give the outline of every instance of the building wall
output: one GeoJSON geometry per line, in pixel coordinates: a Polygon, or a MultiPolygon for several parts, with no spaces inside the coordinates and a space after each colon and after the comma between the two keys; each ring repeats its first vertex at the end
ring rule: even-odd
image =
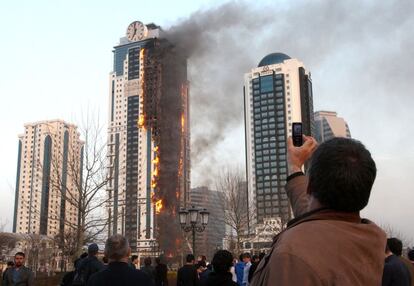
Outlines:
{"type": "Polygon", "coordinates": [[[338,117],[336,112],[328,111],[319,111],[315,113],[315,123],[316,129],[315,136],[316,140],[320,143],[326,141],[335,137],[340,137],[351,138],[351,134],[348,125],[344,119],[340,117],[338,117]]]}
{"type": "Polygon", "coordinates": [[[189,205],[193,205],[199,208],[204,208],[210,212],[209,223],[203,233],[198,233],[196,236],[196,255],[206,255],[210,262],[217,249],[222,249],[222,244],[225,233],[224,210],[222,201],[223,199],[223,194],[216,191],[210,190],[206,187],[198,187],[196,188],[192,188],[189,194],[190,199],[189,201],[189,205]]]}
{"type": "Polygon", "coordinates": [[[249,200],[256,206],[256,215],[251,224],[261,223],[264,218],[275,217],[281,217],[283,224],[291,218],[291,212],[284,187],[287,176],[287,139],[292,133],[291,127],[293,122],[302,122],[304,127],[304,134],[312,135],[314,131],[313,112],[313,99],[310,75],[299,60],[289,58],[279,63],[254,68],[243,77],[245,82],[244,89],[246,136],[246,157],[249,200]]]}
{"type": "Polygon", "coordinates": [[[73,172],[80,172],[81,166],[81,152],[82,146],[76,126],[57,120],[25,124],[25,133],[19,136],[19,142],[21,146],[18,165],[16,191],[15,210],[14,233],[30,233],[46,235],[52,237],[64,231],[68,231],[76,226],[78,218],[78,210],[77,206],[66,200],[63,193],[67,192],[65,197],[77,198],[77,192],[75,178],[80,178],[79,174],[73,176],[73,172]]]}

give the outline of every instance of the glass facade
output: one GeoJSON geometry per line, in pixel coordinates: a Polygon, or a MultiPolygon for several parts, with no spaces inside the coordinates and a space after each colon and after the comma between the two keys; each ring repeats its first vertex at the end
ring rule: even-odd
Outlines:
{"type": "Polygon", "coordinates": [[[286,132],[286,123],[284,87],[284,74],[274,74],[259,77],[252,80],[253,105],[254,140],[255,164],[257,215],[258,221],[262,221],[264,217],[272,217],[279,216],[285,219],[289,219],[289,209],[287,196],[284,187],[287,175],[286,144],[287,137],[286,132]]]}
{"type": "Polygon", "coordinates": [[[40,228],[39,233],[42,235],[47,235],[48,218],[49,202],[50,180],[51,163],[52,141],[49,135],[45,137],[44,144],[43,160],[42,189],[41,201],[40,218],[40,228]]]}
{"type": "Polygon", "coordinates": [[[115,72],[116,76],[120,76],[124,74],[124,62],[128,54],[130,49],[134,48],[139,50],[142,47],[146,45],[149,41],[153,41],[153,39],[149,39],[143,41],[135,42],[120,46],[115,47],[113,51],[114,55],[113,71],[115,72]]]}
{"type": "Polygon", "coordinates": [[[68,157],[68,153],[69,135],[68,131],[65,131],[64,136],[63,156],[62,175],[62,181],[61,200],[60,221],[60,233],[64,232],[65,221],[66,217],[66,195],[67,187],[66,189],[67,183],[67,177],[68,157]]]}
{"type": "Polygon", "coordinates": [[[20,178],[21,160],[22,146],[22,142],[23,141],[19,140],[18,151],[18,156],[17,171],[16,180],[15,199],[14,217],[13,224],[13,231],[15,234],[17,226],[17,222],[18,202],[19,192],[20,178]]]}
{"type": "Polygon", "coordinates": [[[131,248],[135,249],[137,245],[137,223],[138,215],[137,201],[138,179],[138,168],[139,130],[137,121],[139,116],[139,96],[132,96],[128,98],[127,129],[127,136],[126,181],[125,215],[125,223],[126,237],[128,237],[130,242],[131,248]]]}

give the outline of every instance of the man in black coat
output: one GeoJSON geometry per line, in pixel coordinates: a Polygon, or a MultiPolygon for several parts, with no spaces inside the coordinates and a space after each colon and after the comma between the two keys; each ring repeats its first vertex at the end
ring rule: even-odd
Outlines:
{"type": "Polygon", "coordinates": [[[385,254],[386,256],[385,260],[383,276],[382,281],[382,286],[411,286],[411,281],[410,272],[401,260],[395,255],[391,251],[389,247],[391,240],[388,238],[387,242],[385,254]]]}
{"type": "Polygon", "coordinates": [[[192,254],[188,254],[186,258],[186,264],[178,270],[177,277],[177,286],[194,286],[198,285],[198,281],[199,281],[197,271],[194,265],[195,259],[194,255],[192,254]]]}
{"type": "Polygon", "coordinates": [[[146,274],[139,270],[133,269],[128,266],[128,258],[131,254],[131,250],[127,239],[121,235],[117,234],[110,237],[107,239],[105,247],[105,255],[109,260],[109,264],[107,268],[100,272],[93,274],[90,278],[87,285],[90,286],[137,286],[152,286],[154,285],[150,278],[146,274]]]}
{"type": "Polygon", "coordinates": [[[98,260],[97,256],[99,249],[98,244],[93,243],[88,246],[88,256],[80,261],[77,265],[75,276],[72,284],[76,286],[82,286],[87,285],[89,279],[91,275],[104,269],[104,266],[102,262],[98,260]]]}

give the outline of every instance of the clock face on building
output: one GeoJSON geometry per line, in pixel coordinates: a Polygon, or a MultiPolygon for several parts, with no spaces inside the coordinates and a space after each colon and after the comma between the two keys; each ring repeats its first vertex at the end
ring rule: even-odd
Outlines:
{"type": "Polygon", "coordinates": [[[148,32],[148,31],[147,27],[141,22],[139,21],[135,21],[129,25],[127,29],[127,37],[129,41],[138,41],[143,39],[147,36],[148,32]]]}

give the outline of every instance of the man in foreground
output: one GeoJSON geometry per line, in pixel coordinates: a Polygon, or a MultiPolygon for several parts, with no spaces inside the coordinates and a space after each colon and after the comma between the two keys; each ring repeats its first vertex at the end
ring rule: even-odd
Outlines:
{"type": "Polygon", "coordinates": [[[102,262],[98,260],[97,256],[99,251],[99,246],[95,243],[93,243],[88,246],[88,256],[82,259],[78,264],[75,275],[73,283],[74,286],[82,286],[87,285],[89,279],[91,275],[104,269],[104,266],[102,262]]]}
{"type": "Polygon", "coordinates": [[[359,141],[342,138],[337,138],[324,142],[318,148],[315,139],[304,136],[304,144],[298,148],[294,146],[290,137],[288,141],[288,151],[289,175],[285,188],[290,200],[295,217],[284,231],[275,237],[271,251],[260,263],[253,277],[251,286],[266,285],[357,285],[372,286],[381,285],[384,262],[384,251],[386,243],[385,233],[376,225],[360,217],[359,212],[367,205],[376,174],[376,167],[370,153],[359,141]],[[307,177],[302,172],[303,165],[311,158],[307,177]]]}
{"type": "Polygon", "coordinates": [[[140,270],[132,269],[128,264],[128,258],[131,254],[131,250],[127,239],[121,235],[117,234],[112,236],[107,239],[105,247],[105,255],[109,260],[109,265],[105,270],[96,273],[91,276],[88,282],[87,286],[106,286],[104,285],[113,286],[148,286],[154,285],[150,278],[140,270]]]}
{"type": "Polygon", "coordinates": [[[18,252],[15,254],[14,261],[14,267],[9,269],[6,274],[5,278],[3,281],[3,285],[6,286],[33,286],[34,284],[34,276],[32,271],[28,268],[24,266],[25,262],[25,254],[22,252],[18,252]]]}

